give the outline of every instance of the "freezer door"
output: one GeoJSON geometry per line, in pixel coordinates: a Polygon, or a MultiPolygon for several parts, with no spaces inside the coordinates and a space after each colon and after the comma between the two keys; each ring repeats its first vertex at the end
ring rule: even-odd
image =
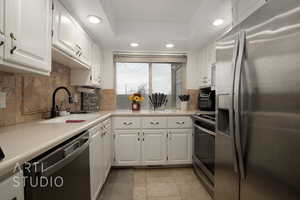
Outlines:
{"type": "Polygon", "coordinates": [[[215,189],[214,194],[215,200],[238,200],[239,190],[239,179],[234,141],[233,118],[233,89],[235,66],[238,48],[238,34],[234,33],[227,36],[217,44],[216,84],[216,90],[217,98],[216,102],[217,106],[217,113],[215,147],[215,189]]]}
{"type": "Polygon", "coordinates": [[[241,25],[241,29],[246,30],[246,42],[245,55],[242,65],[242,71],[240,103],[241,112],[240,116],[241,130],[241,139],[244,167],[245,165],[245,179],[241,178],[240,197],[241,200],[300,200],[300,158],[299,154],[300,150],[300,0],[274,0],[265,6],[248,19],[241,25]],[[260,21],[265,18],[265,21],[260,21]]]}

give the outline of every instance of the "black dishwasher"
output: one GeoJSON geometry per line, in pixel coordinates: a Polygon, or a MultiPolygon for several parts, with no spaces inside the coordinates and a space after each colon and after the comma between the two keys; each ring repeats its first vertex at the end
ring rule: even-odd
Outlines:
{"type": "Polygon", "coordinates": [[[89,132],[84,132],[72,138],[60,145],[41,155],[35,159],[29,162],[24,164],[25,186],[25,200],[31,200],[85,200],[90,199],[90,183],[89,150],[89,132]]]}

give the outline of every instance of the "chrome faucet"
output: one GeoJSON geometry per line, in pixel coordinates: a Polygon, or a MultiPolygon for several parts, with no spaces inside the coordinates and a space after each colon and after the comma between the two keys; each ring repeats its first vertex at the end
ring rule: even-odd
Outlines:
{"type": "Polygon", "coordinates": [[[73,103],[73,99],[70,91],[65,87],[59,87],[56,89],[55,90],[52,97],[52,103],[51,118],[54,118],[58,116],[57,112],[58,112],[57,106],[56,103],[56,94],[59,90],[63,89],[64,90],[68,93],[69,99],[69,103],[71,104],[73,103]]]}

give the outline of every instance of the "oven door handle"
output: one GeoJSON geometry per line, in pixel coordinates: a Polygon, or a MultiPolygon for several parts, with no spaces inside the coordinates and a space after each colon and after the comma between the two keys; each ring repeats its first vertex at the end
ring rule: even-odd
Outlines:
{"type": "Polygon", "coordinates": [[[204,132],[210,135],[215,136],[216,136],[216,133],[213,132],[199,126],[195,124],[192,125],[199,130],[204,132]]]}

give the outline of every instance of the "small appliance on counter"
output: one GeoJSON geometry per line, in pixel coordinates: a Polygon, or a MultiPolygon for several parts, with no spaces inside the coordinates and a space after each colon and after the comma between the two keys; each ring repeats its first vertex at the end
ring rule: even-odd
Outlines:
{"type": "Polygon", "coordinates": [[[0,146],[0,161],[4,159],[5,157],[4,153],[1,148],[0,146]]]}
{"type": "Polygon", "coordinates": [[[198,109],[202,111],[215,111],[215,91],[211,90],[211,89],[209,86],[208,88],[204,88],[200,89],[200,92],[198,98],[198,109]]]}

